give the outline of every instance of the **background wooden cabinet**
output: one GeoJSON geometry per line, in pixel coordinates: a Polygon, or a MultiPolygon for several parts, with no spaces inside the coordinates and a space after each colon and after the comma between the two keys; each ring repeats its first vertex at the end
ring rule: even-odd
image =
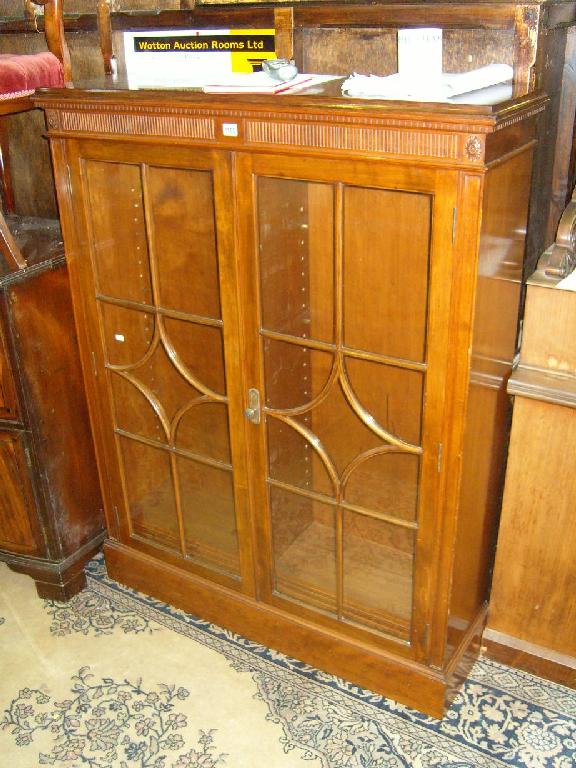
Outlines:
{"type": "Polygon", "coordinates": [[[438,716],[475,653],[485,618],[491,554],[490,537],[467,537],[470,524],[493,532],[497,511],[491,495],[505,454],[505,382],[515,351],[501,340],[513,339],[518,304],[536,117],[544,100],[528,97],[500,111],[487,107],[428,108],[364,103],[317,96],[211,98],[191,95],[172,98],[116,90],[98,95],[80,90],[44,94],[37,100],[47,111],[90,406],[108,518],[107,566],[114,577],[333,672],[438,716]],[[466,431],[481,423],[482,443],[466,443],[466,431]],[[236,138],[222,124],[236,124],[236,138]]]}
{"type": "Polygon", "coordinates": [[[567,209],[557,244],[543,254],[539,268],[528,282],[522,341],[519,364],[508,384],[508,390],[514,397],[514,409],[489,620],[484,639],[488,654],[494,658],[574,687],[576,683],[576,599],[574,587],[576,580],[576,532],[572,523],[576,504],[576,478],[574,474],[574,457],[576,449],[576,293],[556,288],[560,278],[546,273],[549,266],[558,267],[558,253],[573,259],[574,202],[567,209]]]}
{"type": "Polygon", "coordinates": [[[12,222],[28,260],[27,267],[0,277],[0,558],[14,569],[31,575],[35,580],[39,596],[63,600],[69,598],[86,583],[82,565],[100,548],[103,538],[103,513],[95,460],[91,439],[66,268],[57,223],[49,222],[50,244],[36,251],[29,250],[30,231],[35,228],[46,233],[48,223],[28,220],[25,224],[12,222]]]}

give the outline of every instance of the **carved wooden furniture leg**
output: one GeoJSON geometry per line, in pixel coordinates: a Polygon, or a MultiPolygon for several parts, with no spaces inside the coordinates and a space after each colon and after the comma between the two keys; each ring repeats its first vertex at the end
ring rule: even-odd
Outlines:
{"type": "Polygon", "coordinates": [[[72,70],[69,52],[64,33],[63,16],[63,0],[33,0],[38,5],[44,5],[45,10],[44,15],[44,30],[47,43],[49,49],[62,63],[64,71],[64,79],[67,84],[71,83],[72,79],[72,70]]]}

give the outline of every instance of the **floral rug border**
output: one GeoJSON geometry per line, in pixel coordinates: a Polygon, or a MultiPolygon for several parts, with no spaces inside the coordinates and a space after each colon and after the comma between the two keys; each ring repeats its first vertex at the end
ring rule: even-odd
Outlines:
{"type": "Polygon", "coordinates": [[[346,710],[353,713],[357,725],[360,720],[367,732],[378,725],[379,732],[370,734],[374,743],[382,739],[390,741],[386,748],[391,763],[369,763],[395,766],[432,765],[454,768],[512,766],[570,768],[576,751],[567,756],[565,749],[558,751],[558,739],[564,739],[568,748],[576,735],[576,693],[559,685],[540,681],[527,673],[480,659],[443,721],[436,720],[251,641],[239,635],[112,581],[107,576],[103,560],[99,558],[88,564],[87,575],[90,589],[126,608],[136,601],[142,617],[192,638],[226,657],[235,669],[250,673],[258,685],[259,695],[268,705],[271,719],[281,724],[285,734],[284,749],[302,748],[308,759],[319,758],[323,766],[354,765],[340,760],[332,761],[319,744],[319,733],[309,733],[310,724],[305,716],[305,698],[311,698],[310,684],[314,684],[314,700],[323,708],[326,719],[343,717],[346,710]],[[498,709],[503,699],[517,718],[517,722],[507,722],[505,732],[495,726],[482,733],[478,723],[482,713],[497,722],[505,717],[498,709]],[[526,718],[536,723],[524,727],[523,739],[511,738],[526,718]],[[410,754],[409,742],[419,743],[419,755],[410,754]],[[551,762],[537,762],[547,754],[551,762]],[[411,763],[403,759],[402,754],[411,757],[411,763]],[[477,709],[480,700],[484,711],[477,709]]]}

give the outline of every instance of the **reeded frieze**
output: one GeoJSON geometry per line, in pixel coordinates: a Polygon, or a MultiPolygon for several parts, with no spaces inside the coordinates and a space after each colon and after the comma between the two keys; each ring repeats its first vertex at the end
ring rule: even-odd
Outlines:
{"type": "Polygon", "coordinates": [[[488,119],[469,120],[457,115],[420,115],[408,114],[404,118],[397,113],[377,115],[358,111],[321,108],[310,110],[273,110],[241,106],[234,108],[217,105],[140,103],[127,101],[123,103],[68,99],[60,101],[51,99],[38,105],[46,107],[49,127],[52,133],[161,138],[208,141],[227,146],[278,146],[392,155],[402,157],[418,157],[477,166],[484,161],[486,134],[514,124],[541,111],[542,105],[535,105],[529,113],[525,111],[504,118],[496,125],[488,119]]]}

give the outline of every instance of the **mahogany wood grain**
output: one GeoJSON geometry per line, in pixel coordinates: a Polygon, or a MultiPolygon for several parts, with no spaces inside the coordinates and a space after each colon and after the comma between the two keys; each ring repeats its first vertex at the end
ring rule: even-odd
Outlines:
{"type": "Polygon", "coordinates": [[[18,415],[18,407],[14,382],[8,350],[2,329],[0,327],[0,419],[16,419],[18,415]]]}
{"type": "Polygon", "coordinates": [[[99,486],[93,469],[94,454],[87,416],[82,376],[78,361],[77,343],[66,266],[62,265],[56,269],[40,273],[35,280],[13,284],[6,293],[11,309],[11,332],[17,340],[18,360],[22,385],[26,394],[27,419],[36,441],[36,458],[43,469],[44,477],[50,478],[44,493],[50,500],[51,513],[57,521],[58,539],[50,549],[56,554],[60,549],[66,556],[102,533],[102,525],[99,486]]]}
{"type": "MultiPolygon", "coordinates": [[[[2,432],[2,512],[0,516],[0,559],[36,579],[39,595],[58,599],[68,599],[86,583],[82,565],[99,549],[103,535],[100,494],[96,476],[93,470],[94,460],[80,370],[68,282],[58,230],[37,219],[30,220],[14,219],[11,228],[0,210],[0,250],[3,262],[0,289],[3,352],[9,347],[10,357],[3,355],[2,366],[3,399],[1,416],[15,421],[7,427],[15,430],[13,434],[2,432]],[[15,411],[14,392],[17,388],[20,411],[15,411]]],[[[14,213],[18,200],[12,182],[18,170],[9,166],[7,115],[15,115],[16,125],[22,112],[35,110],[30,98],[3,99],[0,111],[2,122],[1,149],[3,174],[2,197],[8,213],[14,213]]],[[[70,59],[64,35],[62,0],[39,0],[35,4],[44,6],[45,45],[61,62],[65,84],[71,81],[70,59]]],[[[35,23],[29,2],[26,7],[28,24],[35,23]]],[[[26,164],[34,153],[26,142],[26,164]]],[[[29,128],[40,115],[34,113],[29,128]]],[[[15,130],[21,137],[27,133],[15,130]]]]}
{"type": "Polygon", "coordinates": [[[29,475],[30,470],[25,451],[26,439],[20,432],[0,432],[0,549],[6,549],[22,554],[37,554],[39,550],[38,537],[38,527],[34,525],[34,497],[29,475]]]}
{"type": "Polygon", "coordinates": [[[2,470],[2,512],[0,516],[0,558],[13,568],[34,577],[40,595],[62,600],[69,598],[86,583],[82,565],[99,549],[103,537],[100,492],[94,468],[94,454],[89,429],[83,385],[80,369],[68,281],[60,244],[58,253],[58,228],[44,228],[35,248],[32,241],[33,227],[25,230],[20,242],[30,256],[30,266],[0,279],[2,335],[8,353],[4,359],[3,384],[10,375],[20,408],[0,413],[3,451],[2,470]],[[45,234],[55,231],[55,244],[45,234]]]}

